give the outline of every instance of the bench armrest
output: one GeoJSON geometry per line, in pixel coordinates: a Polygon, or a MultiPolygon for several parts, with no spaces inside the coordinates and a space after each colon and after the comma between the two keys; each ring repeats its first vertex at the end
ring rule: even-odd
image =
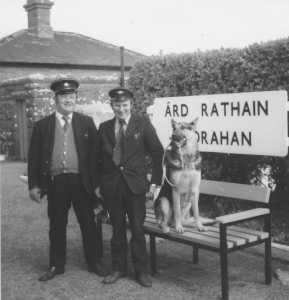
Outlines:
{"type": "Polygon", "coordinates": [[[226,215],[222,216],[216,218],[216,221],[222,224],[226,224],[228,225],[232,223],[243,221],[244,221],[258,217],[270,214],[270,210],[267,208],[255,208],[257,209],[252,209],[236,213],[226,215]]]}

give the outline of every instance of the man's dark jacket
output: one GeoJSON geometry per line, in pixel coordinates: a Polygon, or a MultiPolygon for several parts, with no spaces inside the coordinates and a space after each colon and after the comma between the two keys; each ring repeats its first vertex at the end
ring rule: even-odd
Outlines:
{"type": "MultiPolygon", "coordinates": [[[[56,115],[54,113],[36,122],[34,127],[31,139],[28,156],[28,177],[29,189],[35,187],[39,187],[44,195],[47,193],[47,188],[51,165],[54,142],[56,115]]],[[[95,161],[95,153],[94,153],[97,131],[93,121],[90,117],[74,112],[72,119],[72,125],[79,165],[79,170],[82,182],[87,192],[92,195],[94,188],[95,180],[93,167],[96,165],[95,161]]]]}
{"type": "Polygon", "coordinates": [[[158,138],[155,130],[150,121],[147,117],[136,115],[132,115],[126,129],[124,141],[124,153],[119,168],[115,165],[112,159],[113,149],[116,143],[115,136],[115,118],[102,123],[99,128],[97,146],[96,150],[98,159],[98,166],[96,167],[98,184],[99,185],[104,196],[110,196],[115,190],[116,183],[121,173],[130,189],[134,194],[143,194],[146,190],[146,178],[147,166],[146,155],[149,154],[152,161],[152,177],[151,182],[160,185],[162,180],[162,163],[163,148],[158,138]]]}

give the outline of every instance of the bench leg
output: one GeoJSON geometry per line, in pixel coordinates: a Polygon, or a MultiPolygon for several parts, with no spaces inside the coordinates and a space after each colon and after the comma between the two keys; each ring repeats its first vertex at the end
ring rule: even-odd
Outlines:
{"type": "Polygon", "coordinates": [[[269,285],[270,284],[271,284],[272,279],[271,256],[271,240],[269,239],[265,241],[265,283],[269,285]]]}
{"type": "Polygon", "coordinates": [[[194,245],[193,248],[193,264],[197,264],[199,261],[199,250],[198,246],[194,245]]]}
{"type": "Polygon", "coordinates": [[[228,300],[229,298],[228,291],[229,287],[228,282],[228,270],[227,257],[227,253],[225,252],[223,253],[221,253],[220,257],[221,267],[221,271],[222,295],[222,300],[228,300]]]}
{"type": "Polygon", "coordinates": [[[101,220],[97,220],[96,226],[97,234],[96,239],[97,237],[97,251],[99,258],[102,258],[103,256],[103,239],[102,226],[102,222],[101,220]]]}
{"type": "Polygon", "coordinates": [[[272,262],[271,245],[271,217],[269,214],[265,219],[265,225],[264,227],[265,231],[269,233],[269,237],[268,238],[265,242],[265,284],[271,284],[272,278],[272,265],[271,267],[272,262]]]}
{"type": "Polygon", "coordinates": [[[156,262],[156,247],[155,236],[150,234],[150,260],[151,274],[154,275],[157,273],[156,262]]]}
{"type": "Polygon", "coordinates": [[[228,260],[227,243],[227,239],[226,226],[225,226],[221,224],[220,227],[220,257],[221,271],[221,275],[222,295],[222,300],[228,300],[229,298],[229,292],[228,273],[228,260]]]}

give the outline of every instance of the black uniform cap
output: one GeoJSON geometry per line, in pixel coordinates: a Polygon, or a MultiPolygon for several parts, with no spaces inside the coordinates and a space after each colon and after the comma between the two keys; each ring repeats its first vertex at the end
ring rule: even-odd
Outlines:
{"type": "Polygon", "coordinates": [[[134,97],[133,93],[129,90],[125,88],[118,87],[109,91],[109,95],[112,101],[115,102],[120,102],[130,100],[134,98],[134,97]]]}
{"type": "Polygon", "coordinates": [[[50,86],[51,90],[53,90],[55,94],[59,94],[72,93],[76,92],[79,86],[79,82],[74,79],[59,79],[52,82],[52,84],[50,86]]]}

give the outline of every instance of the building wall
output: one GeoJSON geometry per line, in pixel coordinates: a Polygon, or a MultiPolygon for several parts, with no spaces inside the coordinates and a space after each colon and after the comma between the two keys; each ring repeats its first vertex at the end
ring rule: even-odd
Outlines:
{"type": "Polygon", "coordinates": [[[20,78],[27,77],[32,76],[30,75],[40,74],[48,78],[55,78],[55,76],[67,75],[71,75],[77,78],[90,79],[97,78],[95,79],[106,78],[113,78],[119,80],[120,76],[120,71],[100,70],[75,69],[63,68],[46,68],[40,67],[42,68],[32,67],[23,67],[15,66],[11,67],[0,65],[0,83],[7,80],[20,78]]]}
{"type": "Polygon", "coordinates": [[[82,70],[64,69],[59,70],[55,69],[21,68],[6,68],[0,67],[0,123],[1,127],[0,136],[0,154],[6,154],[8,158],[25,160],[27,157],[27,150],[34,122],[53,112],[54,110],[54,103],[53,94],[49,88],[52,81],[60,77],[67,76],[71,76],[79,80],[80,84],[78,99],[78,104],[91,104],[97,101],[105,102],[108,98],[108,91],[112,88],[119,85],[119,72],[115,71],[82,70]]]}

